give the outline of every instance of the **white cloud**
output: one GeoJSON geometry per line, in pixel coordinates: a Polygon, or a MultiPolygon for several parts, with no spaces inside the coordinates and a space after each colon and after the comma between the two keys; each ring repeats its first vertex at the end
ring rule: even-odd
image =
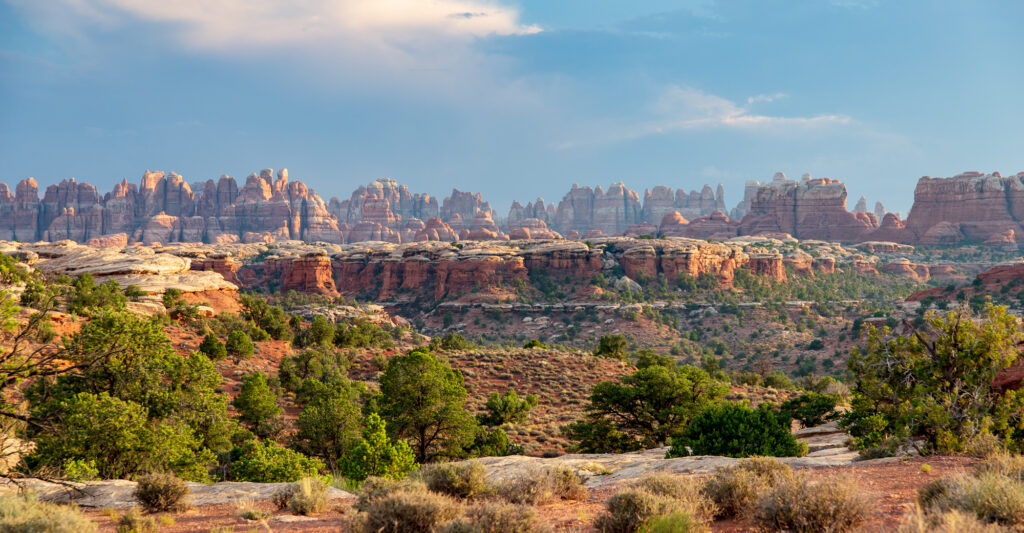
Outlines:
{"type": "Polygon", "coordinates": [[[747,98],[747,104],[750,105],[751,104],[764,102],[765,103],[770,103],[778,99],[785,98],[787,95],[781,92],[770,95],[760,94],[753,96],[747,98]]]}
{"type": "Polygon", "coordinates": [[[626,141],[656,135],[689,130],[727,129],[776,134],[797,132],[845,126],[855,122],[851,117],[840,114],[821,114],[809,116],[773,116],[753,113],[750,106],[757,102],[769,102],[784,95],[780,93],[773,96],[760,95],[749,98],[746,107],[731,100],[690,87],[680,86],[667,87],[650,107],[646,118],[629,121],[617,121],[599,128],[590,127],[588,131],[608,131],[613,132],[601,138],[595,138],[559,143],[554,146],[559,150],[583,145],[626,141]]]}
{"type": "Polygon", "coordinates": [[[518,9],[487,0],[75,0],[9,0],[45,27],[71,35],[80,35],[88,30],[107,31],[141,22],[163,24],[163,31],[152,32],[153,39],[163,39],[168,33],[181,45],[198,51],[245,52],[261,48],[282,48],[340,46],[350,50],[401,52],[404,48],[434,40],[469,40],[486,36],[520,35],[540,32],[539,26],[520,23],[518,9]]]}

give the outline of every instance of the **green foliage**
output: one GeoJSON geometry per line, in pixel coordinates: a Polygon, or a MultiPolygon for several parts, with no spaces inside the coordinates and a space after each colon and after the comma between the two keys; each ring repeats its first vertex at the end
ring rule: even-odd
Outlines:
{"type": "Polygon", "coordinates": [[[592,390],[586,419],[566,427],[566,435],[576,442],[576,449],[585,453],[600,453],[658,447],[670,437],[686,426],[690,419],[707,405],[729,391],[728,386],[711,378],[705,370],[687,365],[670,368],[657,365],[638,370],[618,382],[608,381],[599,383],[592,390]]]}
{"type": "Polygon", "coordinates": [[[0,282],[7,284],[13,284],[22,283],[31,277],[31,271],[25,268],[20,267],[14,257],[6,254],[0,254],[0,282]]]}
{"type": "Polygon", "coordinates": [[[514,390],[509,390],[503,395],[493,391],[485,405],[488,412],[480,416],[480,422],[485,425],[492,426],[497,426],[508,423],[514,424],[526,421],[529,413],[537,404],[538,400],[537,396],[532,394],[521,400],[514,390]]]}
{"type": "Polygon", "coordinates": [[[31,494],[6,493],[0,496],[0,531],[15,533],[61,533],[65,532],[86,533],[93,533],[97,531],[97,525],[89,519],[76,508],[71,506],[38,502],[31,494]]]}
{"type": "Polygon", "coordinates": [[[174,471],[189,479],[203,480],[207,477],[205,465],[214,461],[214,454],[205,448],[187,425],[169,420],[148,420],[146,409],[137,403],[123,401],[103,391],[97,395],[83,392],[60,401],[56,409],[62,416],[50,426],[49,430],[36,438],[37,448],[28,459],[29,464],[39,466],[47,465],[58,466],[72,460],[92,462],[101,478],[108,479],[124,478],[133,473],[161,470],[174,471]]]}
{"type": "Polygon", "coordinates": [[[327,318],[322,315],[316,315],[312,320],[309,327],[295,335],[292,340],[293,345],[300,348],[308,346],[331,346],[334,342],[336,333],[334,325],[327,318]]]}
{"type": "Polygon", "coordinates": [[[814,482],[806,474],[781,478],[760,499],[754,514],[754,522],[763,531],[790,531],[794,533],[842,533],[854,530],[868,518],[874,505],[861,490],[858,483],[851,479],[830,478],[814,482]]]}
{"type": "Polygon", "coordinates": [[[391,335],[380,326],[364,318],[354,318],[336,324],[336,331],[334,341],[336,346],[344,348],[376,348],[390,349],[394,347],[394,342],[391,335]]]}
{"type": "Polygon", "coordinates": [[[300,449],[311,455],[320,457],[332,471],[358,438],[360,429],[360,408],[358,402],[361,389],[345,378],[329,385],[313,380],[308,381],[303,394],[305,402],[297,421],[298,431],[295,438],[300,449]]]}
{"type": "Polygon", "coordinates": [[[212,461],[213,453],[228,449],[231,425],[226,413],[226,399],[216,391],[221,379],[208,358],[199,353],[186,356],[177,353],[163,332],[159,320],[142,318],[129,313],[107,311],[84,324],[79,332],[65,338],[63,358],[70,363],[66,372],[55,378],[38,379],[27,392],[31,415],[39,423],[29,427],[29,437],[38,439],[42,444],[31,459],[35,466],[57,467],[72,459],[94,460],[103,478],[115,478],[146,471],[171,470],[188,479],[206,479],[205,464],[212,461]],[[108,419],[116,421],[116,431],[108,431],[94,422],[108,419]],[[147,445],[156,449],[148,459],[140,456],[147,445]]]}
{"type": "Polygon", "coordinates": [[[466,391],[461,373],[453,370],[446,361],[422,349],[416,349],[404,355],[395,356],[388,361],[380,380],[379,412],[388,423],[390,432],[394,438],[407,440],[415,451],[418,462],[425,463],[440,457],[459,457],[475,436],[477,421],[465,411],[466,391]]]}
{"type": "Polygon", "coordinates": [[[63,472],[63,479],[76,482],[89,481],[98,479],[99,473],[94,460],[73,459],[69,459],[64,462],[62,470],[63,472]]]}
{"type": "Polygon", "coordinates": [[[342,471],[347,478],[361,481],[371,476],[392,479],[401,479],[409,472],[418,467],[413,450],[405,441],[391,442],[385,431],[385,424],[376,413],[371,413],[366,419],[362,434],[362,439],[353,445],[341,464],[342,471]]]}
{"type": "Polygon", "coordinates": [[[265,375],[261,371],[247,376],[242,379],[240,392],[231,403],[237,410],[239,420],[254,433],[262,437],[266,437],[276,434],[281,428],[279,417],[283,411],[277,404],[277,397],[270,389],[265,375]]]}
{"type": "Polygon", "coordinates": [[[472,444],[467,450],[469,455],[475,457],[502,456],[522,454],[523,448],[512,442],[504,430],[498,427],[489,428],[478,426],[477,431],[472,444]]]}
{"type": "Polygon", "coordinates": [[[781,403],[780,412],[787,417],[798,420],[806,427],[821,425],[830,419],[839,401],[839,396],[814,392],[808,392],[781,403]]]}
{"type": "Polygon", "coordinates": [[[329,347],[319,346],[305,349],[294,356],[287,356],[281,359],[278,376],[282,386],[287,390],[293,392],[301,391],[306,380],[312,380],[325,384],[341,383],[347,387],[348,381],[348,372],[353,362],[343,352],[329,347]]]}
{"type": "Polygon", "coordinates": [[[1019,450],[1024,442],[1024,395],[1019,391],[998,392],[991,387],[997,373],[1019,361],[1018,345],[1022,337],[1015,318],[1002,307],[987,305],[982,317],[976,321],[966,309],[961,308],[942,315],[930,312],[925,316],[926,328],[908,337],[890,335],[887,330],[870,332],[866,348],[855,350],[848,367],[854,379],[852,409],[843,421],[860,449],[887,443],[891,446],[909,442],[912,437],[924,438],[924,451],[951,453],[964,452],[972,440],[991,434],[1011,448],[1019,450]]]}
{"type": "Polygon", "coordinates": [[[243,330],[232,330],[228,335],[225,347],[227,354],[231,356],[236,363],[244,359],[250,358],[254,352],[254,344],[248,335],[243,330]]]}
{"type": "Polygon", "coordinates": [[[418,474],[429,490],[462,499],[469,499],[481,496],[492,491],[486,480],[487,471],[482,464],[476,461],[470,461],[463,463],[445,463],[423,466],[418,474]]]}
{"type": "Polygon", "coordinates": [[[699,414],[680,432],[674,435],[667,457],[690,456],[689,448],[694,455],[718,455],[730,457],[769,456],[798,456],[806,454],[806,446],[800,444],[790,432],[789,419],[766,404],[761,404],[758,409],[752,409],[745,404],[734,402],[721,402],[709,406],[699,414]]]}
{"type": "Polygon", "coordinates": [[[272,338],[276,340],[291,340],[292,332],[288,318],[281,307],[269,304],[266,300],[258,296],[242,294],[239,299],[242,310],[241,314],[242,318],[252,321],[257,328],[265,332],[272,338]]]}
{"type": "Polygon", "coordinates": [[[111,280],[97,286],[91,274],[83,274],[75,279],[71,285],[71,293],[68,300],[68,310],[73,313],[86,316],[111,310],[124,310],[127,301],[117,281],[111,280]]]}
{"type": "Polygon", "coordinates": [[[226,347],[225,344],[220,341],[214,333],[211,332],[206,334],[199,347],[199,351],[206,355],[212,361],[219,361],[225,359],[227,355],[226,347]]]}
{"type": "Polygon", "coordinates": [[[133,495],[143,508],[150,512],[179,512],[188,508],[188,500],[189,488],[185,482],[172,474],[154,473],[141,476],[137,480],[137,485],[133,495]]]}
{"type": "Polygon", "coordinates": [[[429,350],[458,351],[468,350],[476,348],[476,345],[469,341],[463,336],[453,332],[449,332],[443,336],[433,338],[429,344],[429,350]]]}
{"type": "Polygon", "coordinates": [[[635,366],[639,369],[655,366],[663,366],[669,368],[677,367],[675,359],[671,356],[661,354],[649,349],[638,350],[634,355],[635,359],[635,366]]]}
{"type": "Polygon", "coordinates": [[[932,515],[955,511],[974,515],[984,522],[998,524],[1019,529],[1024,525],[1024,457],[1000,454],[976,466],[973,473],[935,480],[920,490],[918,494],[918,504],[927,514],[932,515]]]}
{"type": "Polygon", "coordinates": [[[523,344],[523,348],[526,349],[538,348],[543,349],[549,349],[548,345],[536,339],[532,339],[523,344]]]}
{"type": "Polygon", "coordinates": [[[300,453],[282,447],[273,441],[249,440],[232,450],[229,471],[231,478],[236,481],[248,481],[264,483],[293,482],[305,477],[317,476],[326,467],[319,459],[307,457],[300,453]]]}
{"type": "Polygon", "coordinates": [[[676,521],[695,522],[703,526],[697,531],[706,530],[706,524],[711,517],[707,510],[713,509],[713,505],[709,505],[708,501],[694,490],[682,499],[665,494],[658,494],[642,488],[632,488],[615,494],[608,500],[606,513],[598,517],[594,523],[595,528],[602,533],[633,533],[639,531],[654,520],[661,517],[675,517],[676,521]]]}
{"type": "Polygon", "coordinates": [[[614,335],[604,335],[600,337],[598,344],[594,351],[594,356],[613,358],[622,360],[626,360],[628,342],[624,335],[619,334],[614,335]]]}

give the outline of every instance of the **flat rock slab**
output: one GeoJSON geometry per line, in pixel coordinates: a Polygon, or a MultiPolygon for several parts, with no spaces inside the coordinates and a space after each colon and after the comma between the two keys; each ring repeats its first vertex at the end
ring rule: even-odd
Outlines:
{"type": "MultiPolygon", "coordinates": [[[[734,465],[741,459],[716,456],[696,456],[665,459],[666,447],[637,452],[621,454],[577,454],[551,458],[517,456],[477,458],[488,469],[488,480],[497,483],[521,475],[528,475],[533,470],[563,466],[576,470],[583,479],[585,486],[591,489],[599,489],[636,480],[652,473],[695,474],[710,474],[722,468],[734,465]]],[[[846,466],[852,464],[858,454],[843,448],[820,450],[814,456],[798,457],[779,457],[779,461],[795,468],[813,468],[846,466]]]]}
{"type": "MultiPolygon", "coordinates": [[[[138,505],[133,496],[137,483],[125,480],[112,480],[77,483],[71,482],[57,483],[36,479],[20,479],[15,482],[9,479],[1,479],[0,484],[0,493],[17,491],[22,489],[34,492],[41,501],[57,503],[73,503],[85,507],[108,508],[125,508],[138,505]]],[[[189,482],[191,504],[203,506],[230,503],[243,498],[258,500],[270,499],[276,493],[291,484],[282,483],[222,482],[207,484],[189,482]]],[[[330,486],[327,492],[328,500],[354,498],[352,494],[330,486]]]]}

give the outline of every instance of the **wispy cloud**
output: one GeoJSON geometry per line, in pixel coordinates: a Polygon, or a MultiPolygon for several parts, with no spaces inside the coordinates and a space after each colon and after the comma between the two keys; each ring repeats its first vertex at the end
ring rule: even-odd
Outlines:
{"type": "Polygon", "coordinates": [[[558,143],[553,146],[558,149],[567,149],[584,145],[627,141],[655,135],[691,130],[728,129],[778,134],[845,126],[854,122],[851,117],[840,114],[821,114],[809,116],[775,116],[755,113],[751,110],[754,103],[770,101],[786,96],[780,93],[771,96],[758,95],[747,98],[747,105],[741,105],[731,100],[690,87],[674,85],[666,88],[649,108],[648,113],[641,119],[614,121],[618,124],[607,124],[601,128],[587,128],[591,130],[611,132],[602,137],[592,137],[558,143]]]}
{"type": "Polygon", "coordinates": [[[89,31],[108,31],[140,22],[162,24],[165,30],[154,34],[157,39],[169,35],[182,46],[195,50],[228,52],[237,51],[247,52],[256,48],[343,45],[364,50],[399,49],[430,38],[463,40],[498,35],[519,35],[540,32],[539,26],[520,23],[518,9],[489,0],[99,0],[8,0],[46,27],[70,34],[79,34],[89,31]]]}
{"type": "Polygon", "coordinates": [[[770,95],[760,94],[753,96],[747,98],[747,103],[748,105],[756,103],[769,103],[779,99],[785,98],[787,95],[781,92],[773,94],[770,95]]]}

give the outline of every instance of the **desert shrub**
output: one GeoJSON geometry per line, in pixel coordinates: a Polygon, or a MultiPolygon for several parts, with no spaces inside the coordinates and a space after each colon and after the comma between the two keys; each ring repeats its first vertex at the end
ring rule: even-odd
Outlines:
{"type": "Polygon", "coordinates": [[[606,512],[598,517],[594,522],[595,529],[602,533],[634,533],[654,518],[672,515],[685,514],[694,519],[688,512],[684,504],[670,497],[656,494],[641,489],[631,489],[614,494],[608,501],[606,512]]]}
{"type": "Polygon", "coordinates": [[[63,478],[70,481],[74,481],[78,482],[96,480],[99,476],[99,472],[96,466],[95,460],[69,459],[63,463],[63,478]]]}
{"type": "MultiPolygon", "coordinates": [[[[348,355],[341,350],[324,346],[317,346],[307,348],[293,356],[283,357],[279,366],[279,378],[282,386],[288,391],[295,392],[300,396],[305,396],[304,386],[308,381],[314,380],[330,386],[336,383],[346,383],[352,362],[348,355]]],[[[304,403],[307,398],[299,398],[300,403],[304,403]]]]}
{"type": "Polygon", "coordinates": [[[425,483],[429,490],[459,498],[468,499],[477,497],[491,491],[486,479],[487,471],[483,465],[475,460],[463,463],[446,463],[425,466],[417,473],[425,483]]]}
{"type": "Polygon", "coordinates": [[[260,521],[269,517],[272,513],[271,511],[259,508],[256,502],[253,498],[240,498],[234,502],[235,509],[239,517],[245,520],[254,521],[260,521]]]}
{"type": "Polygon", "coordinates": [[[586,498],[590,492],[583,486],[582,480],[576,472],[566,467],[555,467],[544,469],[529,469],[504,481],[497,489],[499,494],[511,503],[536,505],[550,503],[559,499],[574,500],[581,500],[586,498]]]}
{"type": "Polygon", "coordinates": [[[791,531],[795,533],[839,533],[853,530],[866,519],[871,508],[871,504],[865,495],[861,493],[853,479],[831,478],[815,482],[805,475],[795,475],[779,479],[772,488],[761,497],[753,514],[754,523],[765,531],[791,531]]]}
{"type": "Polygon", "coordinates": [[[993,473],[1024,482],[1024,455],[1015,455],[1002,452],[1004,453],[995,454],[975,466],[974,471],[975,475],[980,475],[986,473],[993,473]]]}
{"type": "Polygon", "coordinates": [[[334,341],[336,346],[344,348],[368,348],[377,347],[387,349],[394,348],[394,343],[391,335],[380,326],[363,318],[356,318],[337,323],[334,341]]]}
{"type": "Polygon", "coordinates": [[[429,533],[441,524],[457,517],[462,514],[462,507],[460,503],[448,496],[423,490],[398,490],[366,502],[365,511],[354,520],[353,530],[365,533],[429,533]]]}
{"type": "Polygon", "coordinates": [[[276,494],[274,499],[280,508],[288,508],[291,513],[297,515],[313,515],[321,513],[326,510],[328,505],[327,491],[328,485],[319,477],[307,477],[289,485],[276,494]]]}
{"type": "Polygon", "coordinates": [[[91,533],[97,531],[97,526],[75,508],[70,506],[52,504],[39,502],[30,494],[19,494],[10,493],[0,495],[0,531],[15,533],[51,533],[72,532],[91,533]]]}
{"type": "Polygon", "coordinates": [[[360,511],[365,511],[368,507],[369,503],[375,500],[399,491],[427,491],[426,485],[422,480],[409,478],[399,480],[381,477],[368,477],[359,488],[357,501],[353,507],[360,511]]]}
{"type": "Polygon", "coordinates": [[[231,478],[237,481],[248,481],[265,483],[282,482],[294,482],[304,477],[315,476],[326,467],[319,459],[308,457],[298,452],[284,448],[272,441],[249,440],[232,450],[229,471],[231,478]]]}
{"type": "Polygon", "coordinates": [[[973,514],[985,522],[994,522],[1009,526],[1024,526],[1024,482],[993,471],[984,471],[972,476],[960,476],[930,483],[919,492],[918,498],[919,504],[927,512],[943,512],[955,510],[973,514]]]}
{"type": "Polygon", "coordinates": [[[244,359],[250,358],[254,352],[254,345],[250,337],[243,330],[232,330],[228,335],[225,345],[226,353],[231,356],[236,363],[244,359]]]}
{"type": "Polygon", "coordinates": [[[865,349],[854,351],[847,367],[854,379],[852,409],[843,421],[858,448],[869,448],[889,439],[904,443],[915,437],[924,438],[924,452],[962,453],[977,436],[991,433],[1014,451],[1024,446],[1024,395],[1016,391],[1000,392],[990,387],[997,374],[1021,359],[1017,346],[1023,336],[1016,320],[1004,307],[987,304],[979,321],[966,307],[941,315],[931,311],[926,314],[923,327],[906,336],[893,336],[888,329],[872,330],[865,349]]]}
{"type": "Polygon", "coordinates": [[[543,349],[549,349],[548,345],[536,339],[532,339],[523,344],[523,348],[526,349],[538,348],[543,349]]]}
{"type": "Polygon", "coordinates": [[[290,340],[292,333],[288,318],[281,307],[269,304],[265,299],[254,295],[241,295],[239,299],[242,308],[241,313],[242,318],[252,321],[258,330],[261,330],[276,340],[290,340]]]}
{"type": "Polygon", "coordinates": [[[120,516],[117,522],[116,533],[157,533],[160,528],[156,518],[149,516],[144,516],[139,509],[136,507],[130,509],[120,516]]]}
{"type": "Polygon", "coordinates": [[[767,404],[762,404],[755,410],[745,404],[730,402],[723,402],[708,407],[694,418],[688,426],[672,438],[672,445],[666,457],[694,455],[719,455],[731,457],[766,456],[799,456],[806,453],[806,446],[798,442],[790,431],[788,418],[779,414],[767,404]]]}
{"type": "Polygon", "coordinates": [[[199,351],[203,353],[209,357],[211,361],[219,361],[225,359],[227,355],[225,344],[221,342],[215,334],[209,331],[205,336],[199,347],[199,351]]]}
{"type": "Polygon", "coordinates": [[[905,516],[896,531],[898,533],[1010,533],[1010,530],[994,524],[988,524],[980,520],[972,514],[954,510],[940,513],[925,514],[919,508],[905,516]]]}
{"type": "Polygon", "coordinates": [[[469,510],[465,518],[451,522],[440,529],[440,533],[538,533],[551,530],[538,523],[536,510],[529,506],[491,502],[482,504],[469,510]]]}
{"type": "Polygon", "coordinates": [[[514,390],[509,390],[503,395],[493,391],[485,405],[487,412],[480,416],[480,422],[485,425],[494,426],[499,426],[506,423],[520,423],[526,420],[529,412],[537,405],[538,397],[532,393],[521,400],[514,390]]]}
{"type": "Polygon", "coordinates": [[[686,505],[688,515],[703,522],[709,521],[718,513],[715,503],[702,492],[700,484],[684,477],[663,473],[653,473],[645,476],[634,484],[635,488],[657,495],[669,497],[686,505]]]}
{"type": "Polygon", "coordinates": [[[711,477],[705,481],[702,490],[716,505],[716,515],[722,517],[730,517],[749,514],[755,507],[761,495],[781,478],[792,476],[793,471],[790,467],[773,458],[756,457],[741,460],[735,465],[720,469],[711,477]]]}
{"type": "Polygon", "coordinates": [[[780,412],[790,418],[798,420],[806,427],[821,425],[828,421],[838,402],[840,397],[814,392],[808,392],[781,403],[780,412]]]}
{"type": "Polygon", "coordinates": [[[189,489],[186,483],[172,474],[160,473],[152,473],[140,477],[137,481],[134,497],[148,512],[179,512],[188,508],[188,499],[189,489]]]}
{"type": "Polygon", "coordinates": [[[690,514],[683,512],[677,512],[662,516],[654,517],[647,521],[638,531],[638,533],[702,533],[710,531],[706,524],[702,524],[693,518],[690,514]]]}
{"type": "Polygon", "coordinates": [[[418,466],[413,450],[405,441],[392,442],[387,435],[384,423],[376,413],[371,413],[366,419],[361,438],[348,451],[341,462],[341,469],[347,478],[360,481],[372,476],[397,479],[401,479],[418,466]]]}
{"type": "Polygon", "coordinates": [[[240,421],[257,435],[264,437],[272,436],[281,430],[279,417],[283,410],[277,404],[277,397],[270,389],[266,375],[261,372],[257,372],[242,378],[240,391],[231,404],[238,410],[238,417],[240,421]]]}

